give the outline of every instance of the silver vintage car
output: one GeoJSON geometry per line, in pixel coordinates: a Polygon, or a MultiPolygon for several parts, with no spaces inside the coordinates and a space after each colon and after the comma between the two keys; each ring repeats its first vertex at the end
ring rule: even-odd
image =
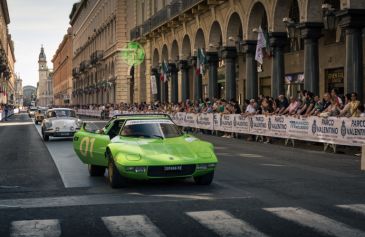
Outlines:
{"type": "Polygon", "coordinates": [[[42,136],[44,141],[48,141],[50,137],[73,137],[74,133],[81,127],[82,121],[76,117],[76,113],[74,110],[66,108],[55,108],[47,110],[46,116],[42,122],[41,128],[42,130],[42,136]]]}

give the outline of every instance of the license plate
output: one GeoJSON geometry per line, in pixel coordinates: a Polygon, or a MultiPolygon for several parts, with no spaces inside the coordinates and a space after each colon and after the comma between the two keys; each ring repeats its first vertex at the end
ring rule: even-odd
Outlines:
{"type": "Polygon", "coordinates": [[[164,169],[164,171],[181,171],[182,170],[182,166],[165,166],[164,169]]]}
{"type": "Polygon", "coordinates": [[[60,133],[61,136],[70,136],[70,133],[60,133]]]}

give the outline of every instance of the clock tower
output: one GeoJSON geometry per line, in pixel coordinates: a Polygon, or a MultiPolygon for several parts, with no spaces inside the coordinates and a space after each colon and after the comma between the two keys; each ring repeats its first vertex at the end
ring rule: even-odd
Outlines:
{"type": "Polygon", "coordinates": [[[38,72],[39,70],[39,79],[37,91],[37,105],[40,106],[46,107],[52,104],[52,100],[53,98],[51,85],[49,76],[50,72],[47,66],[47,61],[43,46],[42,44],[41,49],[38,61],[39,67],[38,72]]]}

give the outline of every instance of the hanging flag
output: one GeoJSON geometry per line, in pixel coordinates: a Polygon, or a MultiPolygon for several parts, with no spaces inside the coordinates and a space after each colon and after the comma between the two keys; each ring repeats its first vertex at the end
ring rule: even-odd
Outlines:
{"type": "Polygon", "coordinates": [[[270,47],[269,34],[267,28],[263,29],[262,29],[265,40],[265,48],[264,53],[265,51],[265,56],[270,57],[272,56],[271,48],[270,47]]]}
{"type": "Polygon", "coordinates": [[[205,70],[206,58],[205,54],[203,50],[204,49],[198,48],[197,57],[196,71],[196,75],[203,75],[205,74],[205,70]]]}
{"type": "Polygon", "coordinates": [[[263,64],[263,48],[267,47],[266,46],[266,40],[261,27],[260,25],[258,32],[258,36],[256,48],[255,59],[258,63],[263,64]]]}
{"type": "Polygon", "coordinates": [[[167,82],[168,80],[168,75],[167,77],[168,71],[168,67],[166,62],[164,60],[161,66],[160,79],[160,80],[164,82],[167,82]]]}

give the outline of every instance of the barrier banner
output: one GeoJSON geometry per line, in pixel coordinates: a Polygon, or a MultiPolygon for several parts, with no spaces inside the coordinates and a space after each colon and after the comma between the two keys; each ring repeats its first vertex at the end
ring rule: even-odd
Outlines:
{"type": "Polygon", "coordinates": [[[289,137],[288,128],[288,124],[287,117],[283,116],[269,116],[268,118],[267,116],[268,123],[267,121],[268,135],[271,136],[276,137],[287,138],[289,137]]]}
{"type": "Polygon", "coordinates": [[[220,118],[220,131],[228,132],[232,132],[233,128],[233,123],[234,117],[230,114],[222,114],[220,118]]]}
{"type": "Polygon", "coordinates": [[[341,125],[339,133],[342,141],[341,142],[342,144],[347,143],[348,145],[361,146],[365,144],[365,118],[356,118],[350,119],[346,118],[344,119],[340,119],[341,121],[340,123],[341,125]]]}
{"type": "Polygon", "coordinates": [[[221,118],[221,114],[215,113],[213,115],[213,126],[214,130],[221,131],[220,122],[221,118]]]}
{"type": "MultiPolygon", "coordinates": [[[[175,124],[179,126],[227,132],[267,136],[271,137],[286,138],[309,141],[354,146],[360,146],[365,145],[365,118],[339,118],[335,117],[323,118],[317,117],[301,118],[286,116],[270,116],[258,115],[246,117],[238,114],[219,114],[217,113],[199,114],[179,112],[170,115],[175,124]]],[[[76,114],[100,117],[100,111],[87,110],[79,109],[76,114]]],[[[119,113],[134,113],[136,112],[116,111],[112,111],[112,114],[119,113]]],[[[4,117],[1,112],[0,117],[4,117]]]]}
{"type": "Polygon", "coordinates": [[[307,140],[310,136],[309,130],[310,126],[310,122],[309,122],[308,118],[301,118],[287,117],[287,125],[288,137],[292,139],[307,140]]]}
{"type": "Polygon", "coordinates": [[[197,114],[189,113],[185,113],[184,123],[183,123],[184,125],[182,126],[192,127],[190,128],[195,128],[199,127],[197,125],[197,114]]]}
{"type": "Polygon", "coordinates": [[[202,114],[197,114],[197,127],[203,129],[209,130],[213,130],[213,114],[209,113],[211,114],[205,113],[200,113],[202,114]]]}
{"type": "Polygon", "coordinates": [[[234,114],[233,117],[233,132],[238,133],[249,133],[250,125],[250,121],[249,117],[245,117],[241,115],[237,114],[234,114]]]}
{"type": "Polygon", "coordinates": [[[259,135],[269,135],[268,132],[267,127],[268,119],[266,116],[262,115],[258,115],[256,116],[251,116],[250,119],[250,128],[249,132],[252,134],[259,135]]]}
{"type": "Polygon", "coordinates": [[[341,134],[339,134],[341,127],[341,123],[340,119],[334,118],[323,118],[311,117],[309,120],[311,125],[310,130],[311,135],[312,139],[317,140],[315,141],[330,143],[334,144],[338,142],[340,140],[342,140],[339,135],[341,134]]]}

